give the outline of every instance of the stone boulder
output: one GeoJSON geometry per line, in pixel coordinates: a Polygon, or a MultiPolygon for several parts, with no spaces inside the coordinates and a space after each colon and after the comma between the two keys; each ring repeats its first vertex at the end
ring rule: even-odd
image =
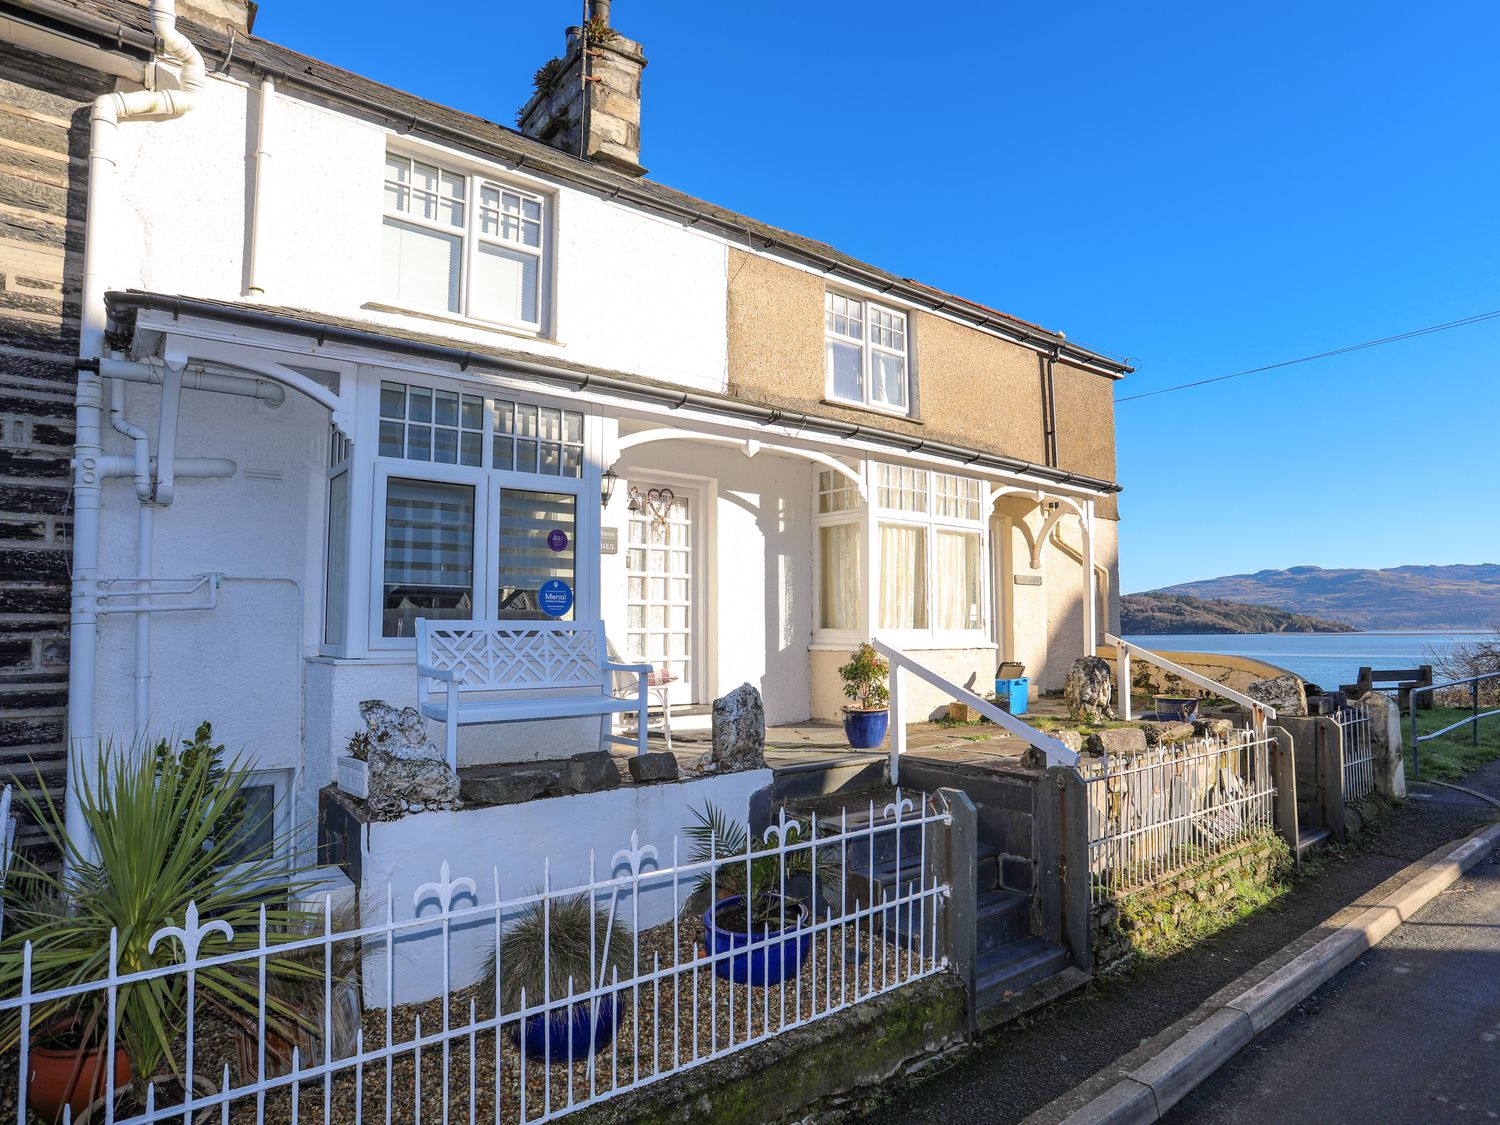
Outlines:
{"type": "Polygon", "coordinates": [[[1254,681],[1244,690],[1247,695],[1274,708],[1279,715],[1291,717],[1307,716],[1306,694],[1302,680],[1291,673],[1279,676],[1254,681]]]}
{"type": "Polygon", "coordinates": [[[1103,658],[1095,657],[1080,657],[1073,661],[1067,674],[1064,691],[1065,704],[1070,718],[1078,722],[1101,723],[1114,718],[1110,705],[1113,689],[1113,684],[1110,666],[1103,658]]]}
{"type": "Polygon", "coordinates": [[[638,784],[658,782],[672,782],[679,779],[680,772],[677,760],[674,754],[664,751],[658,751],[630,757],[627,764],[632,780],[638,784]]]}
{"type": "Polygon", "coordinates": [[[1140,724],[1147,744],[1152,746],[1170,745],[1194,738],[1197,724],[1177,721],[1145,721],[1140,724]]]}
{"type": "Polygon", "coordinates": [[[1226,718],[1199,718],[1192,723],[1194,737],[1221,741],[1230,737],[1234,730],[1233,722],[1226,718]]]}
{"type": "Polygon", "coordinates": [[[561,785],[566,792],[573,794],[589,793],[618,787],[622,780],[618,766],[609,752],[601,750],[581,753],[570,757],[562,772],[561,785]]]}
{"type": "Polygon", "coordinates": [[[414,707],[398,709],[381,700],[366,700],[358,706],[367,727],[369,778],[367,808],[372,819],[383,820],[396,819],[410,812],[451,810],[460,806],[460,783],[455,771],[450,768],[444,755],[427,736],[425,722],[414,707]]]}
{"type": "Polygon", "coordinates": [[[1084,750],[1094,756],[1112,755],[1117,757],[1137,755],[1145,752],[1148,744],[1147,733],[1140,727],[1122,727],[1106,729],[1088,734],[1084,739],[1084,750]]]}
{"type": "MultiPolygon", "coordinates": [[[[1061,730],[1050,732],[1052,737],[1062,743],[1075,753],[1085,753],[1085,741],[1082,733],[1074,730],[1061,730]]],[[[1021,764],[1026,768],[1039,770],[1047,768],[1048,764],[1043,753],[1035,747],[1028,746],[1021,756],[1021,764]]]]}
{"type": "Polygon", "coordinates": [[[712,706],[712,749],[698,761],[698,767],[705,772],[714,773],[737,772],[764,767],[765,722],[763,704],[759,693],[750,683],[745,683],[723,697],[715,700],[712,706]]]}

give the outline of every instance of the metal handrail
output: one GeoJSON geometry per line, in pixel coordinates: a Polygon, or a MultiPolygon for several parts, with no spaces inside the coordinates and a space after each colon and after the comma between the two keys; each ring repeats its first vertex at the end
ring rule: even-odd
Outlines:
{"type": "Polygon", "coordinates": [[[1479,739],[1479,720],[1500,715],[1500,708],[1480,713],[1479,708],[1479,683],[1500,678],[1500,670],[1438,684],[1414,686],[1408,694],[1410,735],[1412,750],[1414,777],[1421,778],[1419,747],[1421,742],[1433,740],[1461,727],[1472,725],[1472,744],[1477,746],[1479,739]],[[1440,690],[1466,685],[1470,686],[1471,714],[1463,719],[1438,730],[1424,735],[1418,733],[1416,697],[1422,693],[1434,693],[1440,690]]]}
{"type": "Polygon", "coordinates": [[[967,705],[1009,733],[1022,739],[1045,755],[1050,765],[1074,767],[1078,760],[1078,754],[1061,741],[1033,727],[972,692],[955,684],[896,649],[874,638],[871,645],[890,664],[890,737],[889,768],[891,784],[896,784],[899,776],[899,757],[906,751],[906,733],[900,684],[902,671],[908,671],[967,705]]]}
{"type": "Polygon", "coordinates": [[[1133,655],[1138,655],[1149,663],[1244,707],[1251,712],[1253,728],[1258,737],[1265,737],[1267,720],[1275,720],[1277,713],[1274,707],[1175,663],[1157,653],[1126,641],[1112,634],[1106,633],[1104,639],[1115,648],[1122,718],[1129,722],[1132,718],[1132,706],[1130,664],[1133,655]]]}

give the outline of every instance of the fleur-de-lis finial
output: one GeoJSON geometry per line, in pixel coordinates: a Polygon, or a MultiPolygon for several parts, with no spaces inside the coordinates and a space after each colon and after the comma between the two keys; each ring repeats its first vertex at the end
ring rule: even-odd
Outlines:
{"type": "Polygon", "coordinates": [[[440,877],[438,881],[425,883],[417,887],[413,896],[414,909],[419,909],[422,902],[432,897],[438,901],[441,911],[447,913],[451,908],[452,900],[462,890],[474,896],[477,889],[474,881],[468,877],[450,878],[450,865],[445,859],[440,866],[440,877]]]}
{"type": "Polygon", "coordinates": [[[196,902],[190,902],[186,912],[184,927],[168,926],[155,931],[148,944],[148,952],[154,953],[159,942],[168,937],[176,937],[182,945],[185,963],[191,964],[197,961],[199,948],[207,935],[213,932],[221,933],[226,942],[233,942],[234,934],[230,925],[225,920],[217,920],[200,925],[196,902]]]}
{"type": "Polygon", "coordinates": [[[640,845],[637,830],[632,830],[630,839],[631,847],[616,852],[612,860],[612,870],[623,864],[629,865],[632,877],[639,877],[644,862],[649,859],[654,861],[658,859],[657,849],[651,845],[640,845]]]}
{"type": "Polygon", "coordinates": [[[780,809],[779,823],[768,825],[763,834],[763,839],[767,844],[774,842],[779,846],[785,846],[788,834],[796,836],[801,834],[801,824],[795,820],[788,821],[784,807],[780,809]]]}
{"type": "Polygon", "coordinates": [[[910,798],[900,797],[898,792],[899,801],[890,802],[884,807],[883,814],[888,817],[894,817],[898,819],[902,813],[911,814],[914,810],[914,804],[910,798]]]}

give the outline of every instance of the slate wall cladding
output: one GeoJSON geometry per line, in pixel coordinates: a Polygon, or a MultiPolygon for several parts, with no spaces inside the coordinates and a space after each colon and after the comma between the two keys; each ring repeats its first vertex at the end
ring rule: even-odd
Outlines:
{"type": "Polygon", "coordinates": [[[70,461],[74,433],[72,404],[78,336],[90,101],[110,87],[104,77],[9,45],[0,44],[0,709],[0,775],[34,788],[37,769],[58,800],[64,781],[70,551],[70,461]]]}

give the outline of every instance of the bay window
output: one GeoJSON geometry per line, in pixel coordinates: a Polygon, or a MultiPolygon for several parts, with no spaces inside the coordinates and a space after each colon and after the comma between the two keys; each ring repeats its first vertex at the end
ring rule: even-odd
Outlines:
{"type": "Polygon", "coordinates": [[[556,578],[576,589],[580,497],[584,492],[584,414],[564,407],[523,401],[504,391],[418,386],[386,380],[380,384],[375,471],[375,557],[372,578],[376,638],[411,638],[418,618],[548,620],[540,606],[541,585],[556,578]]]}
{"type": "Polygon", "coordinates": [[[382,271],[383,299],[417,310],[429,310],[534,330],[541,329],[547,243],[546,200],[541,195],[479,175],[453,170],[400,153],[388,153],[385,164],[382,271]]]}
{"type": "Polygon", "coordinates": [[[816,471],[814,517],[817,557],[817,626],[824,642],[839,643],[868,632],[905,634],[905,642],[973,644],[984,632],[986,533],[982,483],[978,480],[913,467],[876,464],[869,466],[870,504],[866,506],[849,480],[830,470],[816,471]],[[861,558],[866,541],[873,558],[861,558]],[[869,626],[863,624],[867,596],[869,626]]]}

